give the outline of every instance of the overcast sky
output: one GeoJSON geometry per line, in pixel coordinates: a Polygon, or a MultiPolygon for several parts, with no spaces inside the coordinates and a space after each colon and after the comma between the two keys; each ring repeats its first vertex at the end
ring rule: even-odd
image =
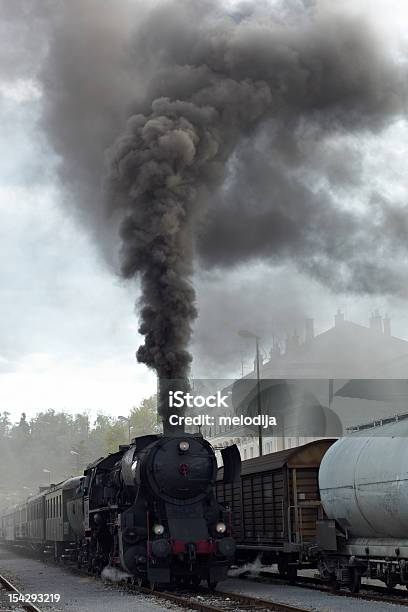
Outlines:
{"type": "Polygon", "coordinates": [[[0,409],[10,411],[15,419],[23,409],[30,415],[39,410],[51,408],[76,411],[100,409],[113,414],[125,413],[135,404],[155,389],[154,375],[136,363],[134,355],[138,341],[137,320],[133,311],[135,287],[126,286],[105,267],[83,228],[68,216],[63,206],[53,170],[55,160],[36,127],[36,120],[41,102],[41,94],[31,82],[3,83],[1,90],[1,115],[0,216],[1,281],[0,364],[0,409]]]}
{"type": "MultiPolygon", "coordinates": [[[[123,414],[145,397],[155,392],[155,375],[135,360],[135,352],[142,338],[137,333],[138,321],[134,306],[138,293],[137,283],[123,281],[109,269],[85,226],[67,212],[66,195],[60,188],[56,170],[57,160],[38,122],[42,112],[43,90],[30,64],[22,70],[14,36],[2,36],[3,60],[0,65],[0,411],[7,410],[16,420],[23,410],[29,415],[50,408],[74,412],[87,410],[94,414],[99,410],[115,415],[123,414]]],[[[408,339],[407,303],[405,296],[375,295],[367,296],[333,292],[317,280],[313,280],[292,263],[242,262],[229,269],[197,269],[196,277],[199,317],[195,324],[193,342],[193,376],[218,378],[240,374],[242,358],[248,368],[252,358],[252,347],[237,336],[238,328],[249,328],[262,336],[264,348],[269,350],[274,333],[282,338],[295,328],[301,332],[303,317],[314,317],[317,333],[332,326],[333,314],[339,306],[350,320],[365,324],[375,307],[391,316],[393,333],[408,339]]],[[[408,193],[408,123],[401,117],[376,134],[352,135],[326,143],[326,155],[317,149],[310,155],[310,181],[319,181],[319,168],[324,168],[325,175],[358,168],[356,180],[348,181],[347,192],[338,187],[333,193],[340,206],[367,211],[374,194],[404,209],[408,193]],[[339,151],[348,150],[347,163],[341,168],[339,151]]],[[[345,2],[353,11],[358,6],[381,29],[384,44],[394,45],[397,61],[406,61],[399,44],[408,30],[408,9],[404,1],[345,2]]],[[[18,42],[22,56],[30,41],[23,36],[18,42]]],[[[399,255],[398,269],[403,271],[407,261],[406,255],[399,255]]],[[[11,0],[0,0],[2,11],[11,0]]],[[[294,0],[286,6],[303,4],[294,0]]]]}

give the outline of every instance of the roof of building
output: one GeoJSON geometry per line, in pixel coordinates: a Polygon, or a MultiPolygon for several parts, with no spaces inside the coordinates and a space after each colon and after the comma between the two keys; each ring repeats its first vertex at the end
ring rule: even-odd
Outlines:
{"type": "MultiPolygon", "coordinates": [[[[306,376],[328,378],[362,378],[389,377],[393,375],[390,366],[394,360],[400,365],[403,358],[407,357],[407,373],[408,371],[408,342],[404,340],[349,321],[338,321],[334,327],[320,334],[297,346],[291,345],[283,355],[273,355],[269,361],[263,364],[261,371],[261,378],[306,376]],[[383,375],[386,366],[387,376],[383,375]]],[[[401,376],[399,367],[397,376],[401,376]]]]}

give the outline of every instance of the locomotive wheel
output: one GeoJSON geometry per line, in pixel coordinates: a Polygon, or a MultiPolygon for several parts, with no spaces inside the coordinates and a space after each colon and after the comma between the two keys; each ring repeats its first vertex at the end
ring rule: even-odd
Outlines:
{"type": "Polygon", "coordinates": [[[216,581],[212,581],[208,579],[207,578],[207,583],[208,587],[211,591],[215,591],[216,588],[218,583],[216,581]]]}
{"type": "Polygon", "coordinates": [[[149,582],[149,587],[152,592],[156,590],[157,588],[157,583],[153,581],[151,582],[149,582]]]}
{"type": "Polygon", "coordinates": [[[191,577],[191,585],[195,588],[196,588],[200,585],[201,581],[201,579],[199,576],[195,575],[191,577]]]}
{"type": "Polygon", "coordinates": [[[356,568],[351,569],[351,574],[350,589],[351,593],[355,594],[359,593],[361,585],[361,577],[356,568]]]}
{"type": "Polygon", "coordinates": [[[290,585],[294,585],[296,583],[297,577],[297,568],[294,566],[288,566],[287,569],[287,574],[288,581],[290,585]]]}
{"type": "Polygon", "coordinates": [[[330,578],[329,584],[332,593],[336,593],[340,590],[340,586],[334,575],[330,578]]]}
{"type": "Polygon", "coordinates": [[[287,568],[286,564],[282,561],[281,561],[277,563],[279,575],[282,577],[286,577],[287,573],[287,568]]]}

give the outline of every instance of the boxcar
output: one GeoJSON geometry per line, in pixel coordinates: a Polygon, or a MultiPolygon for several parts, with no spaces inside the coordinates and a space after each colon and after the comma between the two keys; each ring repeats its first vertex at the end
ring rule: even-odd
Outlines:
{"type": "Polygon", "coordinates": [[[260,557],[264,563],[277,563],[280,573],[287,576],[291,581],[295,579],[298,567],[310,567],[314,564],[309,553],[316,536],[316,521],[323,516],[318,487],[318,471],[322,458],[329,447],[334,443],[335,439],[321,439],[298,447],[284,450],[242,462],[241,479],[233,484],[224,484],[222,480],[223,468],[219,470],[217,481],[217,499],[232,510],[232,533],[237,542],[237,558],[239,562],[260,557]]]}

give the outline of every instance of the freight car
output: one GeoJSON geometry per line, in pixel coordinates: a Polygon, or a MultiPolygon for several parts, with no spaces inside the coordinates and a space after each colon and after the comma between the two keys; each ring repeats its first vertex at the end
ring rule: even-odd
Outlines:
{"type": "MultiPolygon", "coordinates": [[[[205,579],[212,588],[225,577],[235,550],[235,544],[229,529],[230,522],[228,512],[215,498],[216,464],[215,454],[210,444],[199,434],[178,433],[172,436],[149,435],[137,438],[129,445],[120,446],[119,451],[96,461],[86,469],[83,477],[68,480],[30,497],[24,505],[2,515],[1,534],[5,541],[28,545],[36,549],[54,553],[55,559],[74,558],[78,564],[98,574],[106,565],[114,565],[140,580],[151,584],[179,582],[196,584],[205,579]]],[[[235,445],[224,450],[225,480],[232,482],[239,475],[240,467],[239,453],[235,445]]]]}
{"type": "Polygon", "coordinates": [[[266,564],[278,563],[279,572],[288,578],[291,583],[295,581],[298,569],[308,567],[316,567],[316,559],[312,552],[316,536],[316,521],[323,516],[318,485],[318,472],[322,458],[335,439],[321,439],[302,446],[281,451],[244,461],[242,465],[240,480],[228,485],[223,480],[223,469],[219,469],[217,485],[217,499],[232,509],[232,534],[237,543],[237,562],[259,558],[266,564]]]}
{"type": "Polygon", "coordinates": [[[320,551],[319,568],[322,578],[334,586],[347,585],[354,593],[359,590],[362,576],[383,581],[389,588],[399,584],[408,586],[408,421],[404,420],[349,436],[338,440],[328,451],[322,460],[319,475],[320,494],[326,518],[317,523],[317,545],[320,551]]]}

